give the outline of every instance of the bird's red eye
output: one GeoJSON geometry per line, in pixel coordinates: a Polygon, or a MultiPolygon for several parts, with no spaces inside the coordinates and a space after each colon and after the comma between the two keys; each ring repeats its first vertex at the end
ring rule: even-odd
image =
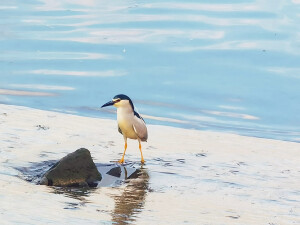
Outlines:
{"type": "Polygon", "coordinates": [[[113,103],[117,103],[121,101],[121,99],[117,99],[113,101],[115,102],[113,103]]]}

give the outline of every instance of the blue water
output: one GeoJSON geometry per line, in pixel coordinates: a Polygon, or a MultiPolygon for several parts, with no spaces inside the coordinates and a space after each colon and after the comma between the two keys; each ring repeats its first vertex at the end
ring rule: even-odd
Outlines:
{"type": "Polygon", "coordinates": [[[100,110],[100,106],[117,94],[122,93],[129,95],[137,106],[141,114],[146,115],[146,122],[154,124],[164,124],[195,129],[224,131],[253,136],[300,142],[300,0],[280,0],[275,2],[270,0],[179,1],[174,0],[156,1],[136,1],[52,0],[0,0],[0,103],[22,105],[37,108],[95,117],[115,118],[115,114],[110,111],[100,110]]]}

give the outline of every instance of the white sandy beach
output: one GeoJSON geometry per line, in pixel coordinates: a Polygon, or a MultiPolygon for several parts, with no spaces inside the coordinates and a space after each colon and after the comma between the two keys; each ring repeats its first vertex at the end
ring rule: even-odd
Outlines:
{"type": "MultiPolygon", "coordinates": [[[[164,126],[148,125],[149,139],[143,146],[146,163],[144,167],[150,177],[144,179],[140,178],[117,187],[100,187],[84,196],[77,198],[64,194],[55,194],[55,188],[35,185],[19,178],[19,172],[14,168],[30,166],[32,162],[38,162],[50,160],[57,160],[81,147],[89,148],[96,163],[106,163],[118,160],[123,152],[123,138],[117,131],[116,121],[105,119],[91,118],[33,109],[24,107],[0,104],[0,111],[0,201],[0,224],[110,224],[114,222],[121,224],[128,222],[134,224],[258,224],[273,225],[300,224],[300,143],[241,136],[232,134],[182,129],[164,126]],[[144,182],[147,188],[140,192],[134,188],[144,182]],[[124,213],[123,219],[115,215],[124,213]]],[[[125,161],[137,162],[135,166],[139,167],[140,156],[137,141],[129,141],[125,161]]]]}

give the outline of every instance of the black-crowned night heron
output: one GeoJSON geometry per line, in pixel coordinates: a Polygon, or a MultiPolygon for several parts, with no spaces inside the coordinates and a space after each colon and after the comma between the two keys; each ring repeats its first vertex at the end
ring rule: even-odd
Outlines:
{"type": "Polygon", "coordinates": [[[119,163],[124,163],[124,158],[127,147],[127,138],[133,139],[137,139],[139,142],[139,147],[141,155],[141,162],[144,163],[144,160],[142,152],[141,141],[147,141],[148,136],[147,129],[145,122],[141,116],[134,110],[134,106],[132,100],[128,96],[121,94],[114,96],[113,100],[108,102],[101,107],[105,107],[113,105],[117,108],[117,113],[118,131],[123,135],[125,143],[124,152],[122,157],[119,163]]]}

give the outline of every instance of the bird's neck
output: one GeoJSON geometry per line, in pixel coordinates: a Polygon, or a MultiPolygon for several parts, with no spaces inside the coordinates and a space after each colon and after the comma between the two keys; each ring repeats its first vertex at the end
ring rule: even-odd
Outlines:
{"type": "Polygon", "coordinates": [[[132,107],[130,106],[127,106],[123,107],[118,107],[117,110],[117,115],[120,116],[125,115],[129,115],[134,113],[132,107]]]}

